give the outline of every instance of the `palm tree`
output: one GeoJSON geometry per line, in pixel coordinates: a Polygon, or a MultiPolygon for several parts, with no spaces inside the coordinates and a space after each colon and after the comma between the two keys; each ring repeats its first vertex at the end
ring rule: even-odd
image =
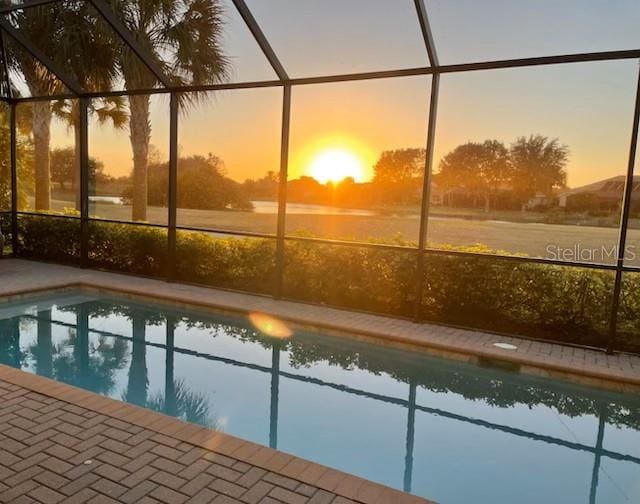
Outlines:
{"type": "MultiPolygon", "coordinates": [[[[31,104],[35,173],[35,210],[49,210],[51,201],[49,152],[52,109],[50,101],[36,101],[31,104]]],[[[56,53],[59,47],[58,40],[60,21],[59,16],[60,10],[54,4],[11,12],[9,21],[34,43],[38,48],[46,48],[45,55],[50,56],[56,53]]],[[[52,95],[64,91],[64,85],[38,61],[26,51],[18,48],[14,42],[7,37],[8,63],[10,67],[22,74],[31,95],[39,97],[52,95]]],[[[5,0],[3,4],[11,3],[5,0]]]]}
{"type": "Polygon", "coordinates": [[[173,398],[166,397],[161,393],[156,393],[150,396],[144,407],[176,417],[188,422],[205,426],[211,429],[217,430],[222,427],[214,414],[211,410],[211,405],[208,396],[201,392],[190,389],[190,388],[183,379],[176,379],[173,384],[173,398]]]}
{"type": "MultiPolygon", "coordinates": [[[[87,2],[63,2],[12,12],[11,22],[37,47],[75,79],[84,91],[109,91],[118,75],[117,56],[118,48],[114,45],[112,36],[105,23],[87,2]]],[[[80,158],[79,104],[77,100],[59,102],[39,101],[31,103],[32,129],[34,141],[35,183],[35,210],[50,210],[51,180],[49,156],[51,119],[54,113],[64,118],[75,131],[75,178],[79,182],[80,158]]],[[[13,49],[9,60],[23,75],[32,96],[47,96],[65,92],[65,86],[39,62],[25,51],[13,49]]],[[[92,100],[91,107],[101,122],[111,119],[116,128],[123,127],[127,120],[123,100],[117,97],[92,100]]],[[[80,207],[79,192],[76,196],[76,208],[80,207]]]]}
{"type": "MultiPolygon", "coordinates": [[[[156,59],[159,66],[171,79],[173,85],[193,84],[198,85],[219,82],[226,77],[228,65],[220,45],[222,30],[222,10],[219,0],[109,0],[109,4],[140,46],[152,57],[156,59]]],[[[130,117],[130,138],[133,155],[133,179],[132,220],[147,220],[147,187],[149,147],[151,132],[149,95],[132,95],[128,97],[130,117]]],[[[142,60],[125,47],[121,47],[118,64],[127,90],[150,89],[158,85],[157,78],[149,70],[142,60]]],[[[183,99],[194,98],[183,95],[183,99]]]]}
{"type": "MultiPolygon", "coordinates": [[[[131,403],[180,418],[189,422],[196,423],[212,428],[217,428],[217,423],[211,412],[210,403],[206,395],[190,389],[183,380],[173,380],[173,367],[170,368],[171,373],[166,375],[165,394],[158,392],[149,396],[149,379],[146,355],[147,348],[146,335],[146,329],[147,323],[154,324],[154,318],[149,318],[147,313],[134,309],[128,314],[132,324],[131,358],[126,389],[121,393],[122,400],[131,403]]],[[[173,347],[167,346],[166,352],[174,352],[173,347]]]]}
{"type": "Polygon", "coordinates": [[[53,361],[52,354],[53,349],[52,340],[52,324],[51,309],[38,311],[37,330],[37,344],[35,345],[33,353],[35,358],[35,363],[36,373],[42,376],[51,377],[53,361]]]}
{"type": "Polygon", "coordinates": [[[100,336],[93,342],[89,342],[89,333],[85,330],[69,329],[67,338],[52,347],[52,375],[55,380],[81,387],[105,395],[110,394],[116,385],[116,371],[123,369],[129,360],[129,351],[127,341],[123,339],[100,336]]]}
{"type": "MultiPolygon", "coordinates": [[[[74,78],[84,91],[97,92],[111,90],[115,81],[119,77],[117,62],[118,47],[113,43],[113,37],[106,24],[87,2],[68,4],[64,10],[63,27],[59,36],[59,50],[55,57],[74,78]]],[[[74,167],[74,187],[80,188],[80,113],[78,100],[63,100],[55,103],[53,107],[54,113],[65,120],[74,131],[75,146],[74,167]]],[[[100,124],[110,121],[116,129],[125,127],[128,118],[122,97],[115,96],[92,99],[88,111],[95,113],[100,124]]],[[[80,210],[80,190],[76,194],[76,210],[80,210]]]]}
{"type": "Polygon", "coordinates": [[[19,368],[23,365],[25,355],[20,346],[20,316],[9,319],[0,320],[0,363],[14,367],[19,368]]]}
{"type": "Polygon", "coordinates": [[[132,314],[132,335],[131,362],[128,376],[127,389],[123,400],[141,406],[145,406],[148,399],[148,387],[149,383],[146,356],[146,319],[142,313],[135,311],[132,314]]]}

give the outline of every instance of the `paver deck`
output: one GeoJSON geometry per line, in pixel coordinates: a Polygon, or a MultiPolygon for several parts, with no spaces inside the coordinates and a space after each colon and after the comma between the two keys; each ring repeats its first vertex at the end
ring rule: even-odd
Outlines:
{"type": "Polygon", "coordinates": [[[185,307],[200,307],[227,310],[244,313],[255,311],[263,312],[297,324],[374,340],[379,343],[422,349],[435,355],[466,360],[493,359],[515,363],[522,372],[554,377],[590,385],[634,392],[640,391],[640,356],[625,354],[607,354],[601,351],[511,337],[500,336],[489,333],[428,324],[417,324],[410,321],[246,294],[118,274],[16,259],[2,259],[0,263],[0,298],[9,298],[47,289],[80,287],[109,290],[136,296],[151,297],[185,307]],[[517,350],[506,350],[493,346],[496,341],[516,345],[517,350]]]}
{"type": "Polygon", "coordinates": [[[190,503],[239,504],[425,504],[426,500],[267,448],[167,416],[8,367],[0,364],[0,502],[18,504],[36,503],[49,504],[105,503],[174,504],[190,503]]]}

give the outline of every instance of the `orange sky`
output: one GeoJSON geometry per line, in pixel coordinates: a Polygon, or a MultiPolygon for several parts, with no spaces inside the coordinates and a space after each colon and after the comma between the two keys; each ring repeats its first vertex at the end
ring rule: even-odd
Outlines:
{"type": "MultiPolygon", "coordinates": [[[[443,76],[441,84],[435,157],[437,163],[442,155],[464,142],[495,138],[508,144],[518,136],[538,133],[559,139],[570,146],[569,185],[573,186],[624,173],[630,136],[633,96],[637,69],[635,62],[579,64],[531,69],[488,71],[443,76]]],[[[372,165],[383,150],[424,145],[428,111],[429,77],[414,77],[363,82],[301,86],[294,89],[291,115],[290,178],[306,174],[315,155],[325,149],[338,147],[352,152],[361,159],[370,177],[372,165]]],[[[221,92],[180,118],[179,143],[182,155],[214,153],[223,159],[229,176],[239,181],[262,176],[269,170],[278,171],[280,155],[281,88],[221,92]]],[[[90,132],[90,154],[104,161],[107,173],[123,176],[131,170],[131,153],[127,129],[115,132],[111,127],[97,125],[92,120],[90,132]]],[[[153,99],[152,114],[152,143],[166,160],[168,153],[168,106],[164,95],[153,99]]],[[[52,146],[72,145],[72,136],[62,124],[54,123],[52,146]]]]}
{"type": "MultiPolygon", "coordinates": [[[[521,135],[542,134],[567,144],[572,152],[567,174],[570,187],[625,173],[638,64],[631,60],[442,75],[435,152],[435,168],[443,155],[464,142],[496,139],[508,144],[521,135]]],[[[540,8],[530,9],[523,4],[487,0],[480,9],[476,0],[427,0],[441,61],[445,63],[636,47],[640,5],[632,0],[622,0],[606,7],[594,0],[540,0],[540,8]],[[560,21],[571,13],[572,26],[560,21]]],[[[290,0],[249,1],[249,5],[292,77],[412,67],[428,65],[412,1],[398,0],[391,11],[386,0],[328,0],[293,5],[290,0]]],[[[318,151],[339,148],[351,151],[361,160],[368,176],[382,150],[425,146],[430,77],[416,77],[293,87],[289,176],[294,179],[306,173],[318,151]]],[[[262,176],[269,170],[278,171],[280,162],[281,87],[219,92],[181,117],[178,135],[181,155],[213,153],[223,159],[229,176],[239,181],[262,176]]],[[[228,0],[223,0],[227,7],[224,46],[231,63],[232,81],[274,79],[272,70],[228,0]]],[[[118,176],[131,172],[131,152],[127,130],[117,132],[90,122],[90,154],[104,162],[107,173],[118,176]]],[[[152,99],[152,143],[163,158],[168,158],[168,99],[161,95],[152,99]]],[[[72,136],[64,126],[54,122],[52,146],[72,145],[72,136]]]]}

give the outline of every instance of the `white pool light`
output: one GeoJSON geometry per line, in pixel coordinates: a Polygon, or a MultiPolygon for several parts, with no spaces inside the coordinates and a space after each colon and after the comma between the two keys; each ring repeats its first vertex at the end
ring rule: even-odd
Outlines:
{"type": "Polygon", "coordinates": [[[514,345],[507,343],[501,342],[492,343],[495,347],[507,350],[516,350],[518,347],[514,345]]]}

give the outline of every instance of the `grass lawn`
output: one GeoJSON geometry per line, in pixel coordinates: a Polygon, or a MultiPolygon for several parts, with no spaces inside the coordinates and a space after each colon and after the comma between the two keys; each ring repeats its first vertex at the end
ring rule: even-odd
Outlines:
{"type": "MultiPolygon", "coordinates": [[[[611,248],[617,243],[618,231],[616,227],[599,227],[587,225],[561,224],[549,224],[527,220],[510,220],[514,215],[531,217],[539,214],[513,212],[489,213],[496,219],[482,220],[478,217],[487,216],[484,212],[464,212],[434,206],[428,225],[428,242],[436,248],[438,244],[463,245],[481,244],[493,249],[515,254],[524,254],[536,257],[554,258],[549,250],[555,252],[558,248],[574,250],[576,246],[585,251],[584,261],[614,263],[614,259],[602,256],[600,252],[601,247],[611,248]],[[590,249],[597,250],[596,255],[591,255],[590,249]]],[[[419,230],[419,216],[414,214],[365,216],[350,215],[292,214],[287,216],[286,229],[288,234],[304,232],[312,236],[336,239],[361,240],[402,238],[406,240],[417,242],[419,230]]],[[[178,209],[178,226],[211,228],[233,231],[247,231],[275,235],[277,215],[247,212],[190,210],[178,209]]],[[[116,220],[130,220],[131,206],[91,203],[91,215],[116,220]]],[[[167,208],[151,207],[147,210],[149,223],[167,224],[167,208]]],[[[634,229],[629,231],[628,244],[640,248],[640,230],[634,229]]],[[[73,206],[72,202],[53,200],[53,210],[60,211],[73,206]]],[[[640,266],[640,256],[628,264],[640,266]]],[[[576,260],[569,252],[564,259],[576,260]]]]}

